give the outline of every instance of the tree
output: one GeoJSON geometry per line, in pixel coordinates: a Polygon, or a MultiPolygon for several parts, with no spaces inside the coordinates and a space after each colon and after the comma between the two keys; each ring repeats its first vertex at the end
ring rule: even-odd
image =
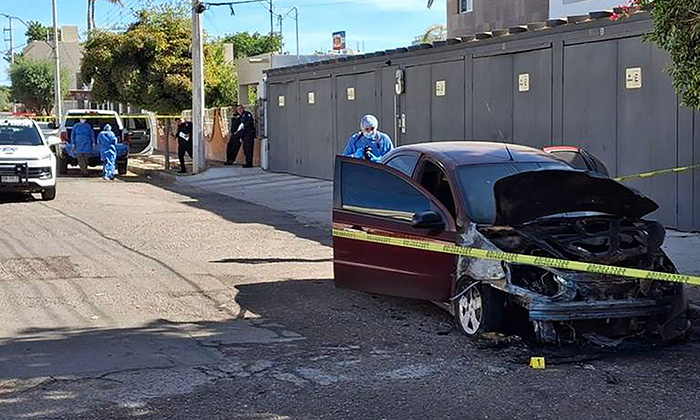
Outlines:
{"type": "Polygon", "coordinates": [[[0,112],[7,111],[11,110],[10,109],[10,91],[9,87],[5,86],[0,86],[0,112]]]}
{"type": "MultiPolygon", "coordinates": [[[[192,62],[190,49],[191,39],[191,21],[185,8],[165,5],[139,12],[137,20],[123,33],[115,33],[96,30],[84,46],[83,60],[81,64],[81,78],[85,83],[92,84],[92,91],[96,100],[129,103],[159,113],[175,113],[191,108],[192,94],[192,62]]],[[[236,77],[233,67],[225,63],[222,45],[218,42],[205,44],[205,83],[207,106],[228,106],[236,102],[236,77]]]]}
{"type": "Polygon", "coordinates": [[[700,107],[700,47],[700,1],[696,0],[631,0],[628,5],[622,7],[611,19],[616,20],[627,17],[631,12],[641,8],[649,9],[654,25],[652,32],[646,35],[644,39],[656,43],[660,48],[669,52],[673,63],[668,70],[672,78],[673,86],[681,97],[681,102],[684,106],[696,108],[700,107]]]}
{"type": "MultiPolygon", "coordinates": [[[[40,21],[29,21],[27,27],[25,34],[27,38],[27,43],[34,41],[53,41],[53,27],[43,25],[40,21]]],[[[59,30],[59,40],[60,38],[60,28],[59,30]]]]}
{"type": "Polygon", "coordinates": [[[414,43],[418,44],[425,43],[430,43],[438,41],[442,41],[447,39],[447,29],[445,25],[439,24],[434,24],[427,28],[420,36],[416,37],[414,43]]]}
{"type": "MultiPolygon", "coordinates": [[[[10,66],[11,92],[12,101],[23,103],[26,108],[31,111],[43,114],[48,114],[54,105],[54,65],[52,61],[47,59],[37,59],[26,57],[21,57],[16,59],[14,64],[10,66]]],[[[62,68],[60,72],[62,97],[67,93],[69,85],[69,72],[62,68]]]]}
{"type": "MultiPolygon", "coordinates": [[[[95,6],[96,0],[87,0],[87,30],[89,35],[92,30],[96,29],[95,18],[95,6]]],[[[111,4],[123,6],[122,0],[105,0],[111,4]]]]}
{"type": "Polygon", "coordinates": [[[268,53],[276,52],[280,50],[282,46],[282,39],[279,34],[267,35],[263,35],[257,32],[251,34],[247,32],[240,32],[227,35],[220,39],[224,43],[228,43],[233,44],[234,56],[235,59],[253,56],[268,53]]]}

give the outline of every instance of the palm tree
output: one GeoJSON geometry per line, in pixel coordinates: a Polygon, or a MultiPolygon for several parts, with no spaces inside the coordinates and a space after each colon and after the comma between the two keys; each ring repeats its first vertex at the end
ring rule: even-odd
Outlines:
{"type": "MultiPolygon", "coordinates": [[[[96,0],[87,0],[87,24],[88,36],[92,30],[96,29],[95,18],[95,6],[96,0]]],[[[122,0],[105,0],[112,4],[117,4],[123,6],[122,0]]]]}

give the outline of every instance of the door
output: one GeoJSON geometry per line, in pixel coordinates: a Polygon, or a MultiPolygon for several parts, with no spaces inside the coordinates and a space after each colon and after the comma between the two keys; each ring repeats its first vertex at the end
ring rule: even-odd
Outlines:
{"type": "Polygon", "coordinates": [[[123,119],[123,124],[124,122],[126,132],[130,134],[130,154],[148,154],[152,151],[151,136],[151,129],[150,131],[147,116],[135,118],[129,117],[123,119]]]}
{"type": "MultiPolygon", "coordinates": [[[[335,165],[333,229],[363,232],[380,236],[408,238],[444,244],[454,244],[456,239],[455,224],[445,207],[434,197],[404,174],[390,167],[361,160],[338,156],[335,165]],[[444,222],[443,228],[420,228],[413,225],[413,215],[433,210],[444,222]]],[[[334,237],[334,260],[335,282],[338,287],[390,295],[443,302],[449,300],[456,261],[455,255],[363,241],[356,239],[334,237]]]]}

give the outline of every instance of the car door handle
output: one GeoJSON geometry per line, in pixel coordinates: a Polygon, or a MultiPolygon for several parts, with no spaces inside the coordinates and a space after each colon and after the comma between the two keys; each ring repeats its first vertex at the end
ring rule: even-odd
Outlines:
{"type": "Polygon", "coordinates": [[[362,227],[355,225],[350,228],[344,230],[355,232],[365,232],[365,228],[364,230],[362,227]]]}

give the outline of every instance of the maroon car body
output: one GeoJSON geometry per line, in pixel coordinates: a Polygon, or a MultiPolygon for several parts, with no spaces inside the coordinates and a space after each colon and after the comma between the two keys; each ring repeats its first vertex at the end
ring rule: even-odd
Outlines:
{"type": "MultiPolygon", "coordinates": [[[[658,206],[651,200],[601,174],[575,169],[568,163],[544,151],[510,144],[463,141],[419,144],[396,148],[376,163],[338,156],[335,164],[333,229],[364,232],[382,236],[418,239],[431,242],[673,272],[675,268],[660,248],[665,232],[659,223],[640,219],[658,206]]],[[[339,287],[395,296],[434,301],[453,313],[461,330],[470,336],[501,329],[518,308],[525,310],[540,342],[573,341],[587,333],[621,336],[644,333],[667,341],[689,328],[684,315],[687,308],[682,285],[503,263],[338,237],[334,238],[335,283],[339,287]]]]}

